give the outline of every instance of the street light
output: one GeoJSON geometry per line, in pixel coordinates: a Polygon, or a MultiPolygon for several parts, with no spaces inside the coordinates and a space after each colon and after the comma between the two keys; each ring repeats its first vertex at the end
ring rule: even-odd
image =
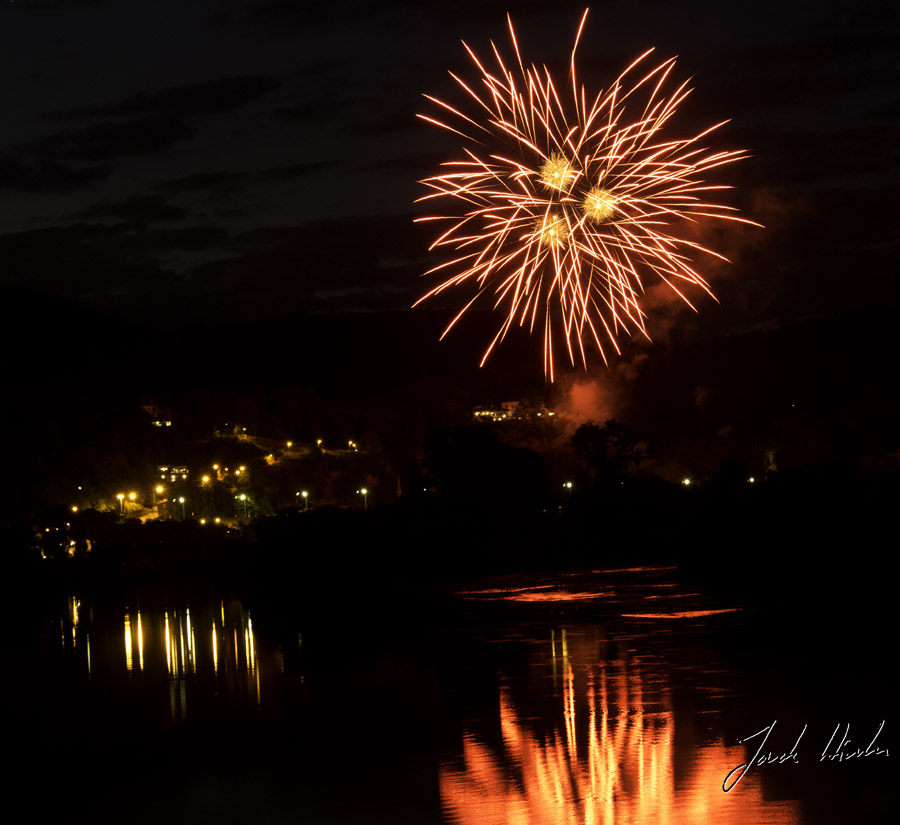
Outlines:
{"type": "Polygon", "coordinates": [[[247,519],[247,496],[244,494],[240,494],[239,496],[235,496],[235,500],[240,500],[244,505],[244,518],[247,519]]]}
{"type": "Polygon", "coordinates": [[[120,514],[124,516],[124,497],[125,497],[123,493],[119,493],[116,497],[119,501],[120,505],[120,514]]]}
{"type": "Polygon", "coordinates": [[[185,498],[183,497],[179,497],[178,500],[180,504],[181,502],[182,508],[182,512],[183,520],[185,520],[185,498]]]}
{"type": "Polygon", "coordinates": [[[309,508],[308,492],[306,491],[302,491],[302,497],[304,498],[305,502],[305,509],[308,510],[309,508]]]}
{"type": "Polygon", "coordinates": [[[368,492],[366,488],[362,488],[357,492],[363,495],[364,499],[364,509],[368,510],[367,509],[367,492],[368,492]]]}

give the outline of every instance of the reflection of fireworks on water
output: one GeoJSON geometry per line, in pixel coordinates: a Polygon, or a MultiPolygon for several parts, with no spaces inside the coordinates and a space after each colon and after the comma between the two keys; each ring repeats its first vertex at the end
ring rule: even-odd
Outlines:
{"type": "Polygon", "coordinates": [[[547,69],[523,64],[511,20],[508,24],[517,62],[510,71],[494,46],[497,70],[490,70],[465,46],[482,75],[475,86],[450,73],[474,105],[472,116],[431,97],[427,98],[451,115],[455,127],[433,117],[419,116],[472,142],[463,159],[443,164],[449,170],[422,182],[434,191],[421,199],[448,198],[459,208],[451,214],[418,219],[449,223],[431,247],[452,249],[451,259],[427,273],[447,272],[451,275],[425,295],[420,302],[458,284],[475,281],[476,293],[449,325],[445,334],[478,298],[487,294],[506,316],[481,363],[514,325],[544,328],[544,373],[553,381],[555,336],[562,338],[570,361],[587,363],[586,343],[593,341],[605,361],[609,344],[618,352],[617,334],[637,332],[649,338],[640,302],[645,274],[654,273],[692,307],[682,288],[691,284],[711,294],[706,281],[693,269],[690,254],[700,251],[725,259],[691,240],[670,234],[673,222],[705,217],[753,223],[734,216],[731,207],[705,202],[706,193],[728,187],[707,184],[700,176],[708,170],[744,157],[741,151],[713,152],[698,145],[716,126],[690,138],[670,140],[660,134],[689,91],[684,83],[671,93],[662,92],[675,64],[670,58],[633,83],[629,79],[650,52],[636,59],[607,90],[592,98],[576,80],[575,53],[588,12],[584,12],[572,52],[567,89],[560,95],[547,69]]]}

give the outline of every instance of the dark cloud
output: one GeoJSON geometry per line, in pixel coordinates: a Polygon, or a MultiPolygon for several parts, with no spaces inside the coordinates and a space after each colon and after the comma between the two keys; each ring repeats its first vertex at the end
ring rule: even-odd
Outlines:
{"type": "Polygon", "coordinates": [[[896,180],[900,166],[900,126],[891,125],[877,129],[861,126],[829,132],[805,129],[785,130],[779,134],[769,129],[745,133],[754,148],[754,164],[759,174],[770,183],[782,186],[801,185],[819,188],[838,185],[852,187],[867,186],[876,181],[896,180]]]}
{"type": "Polygon", "coordinates": [[[193,191],[218,190],[225,188],[231,191],[241,188],[239,184],[244,176],[240,174],[222,171],[220,172],[197,174],[160,182],[155,188],[160,191],[171,193],[177,193],[193,191]]]}
{"type": "Polygon", "coordinates": [[[152,92],[142,92],[114,103],[105,105],[94,105],[46,113],[45,116],[58,120],[92,117],[115,117],[151,114],[162,114],[180,117],[225,113],[239,109],[279,87],[281,82],[272,77],[264,75],[248,75],[238,77],[181,85],[152,92]]]}
{"type": "Polygon", "coordinates": [[[280,27],[287,26],[320,23],[341,14],[351,12],[361,4],[356,0],[348,2],[311,4],[299,3],[294,0],[252,0],[248,2],[229,3],[230,7],[219,12],[212,17],[211,22],[217,26],[245,26],[249,24],[274,24],[280,27]]]}
{"type": "Polygon", "coordinates": [[[274,181],[292,178],[301,178],[318,172],[337,167],[338,163],[327,161],[312,162],[272,167],[250,173],[254,179],[265,181],[274,181]]]}
{"type": "Polygon", "coordinates": [[[8,234],[0,236],[0,257],[4,262],[2,277],[6,283],[22,282],[58,295],[74,295],[94,289],[101,289],[104,285],[112,287],[121,282],[115,273],[138,262],[134,254],[133,243],[123,236],[122,226],[107,226],[100,224],[74,224],[66,227],[57,226],[8,234]]]}
{"type": "Polygon", "coordinates": [[[28,9],[43,10],[64,9],[82,7],[86,6],[91,7],[96,7],[107,5],[110,0],[16,0],[15,5],[21,8],[28,9]]]}
{"type": "Polygon", "coordinates": [[[288,227],[268,227],[246,231],[238,235],[235,239],[238,244],[257,245],[267,245],[291,243],[297,239],[299,233],[305,233],[304,227],[286,226],[288,227]]]}
{"type": "Polygon", "coordinates": [[[108,165],[98,165],[80,168],[73,168],[48,159],[36,158],[18,158],[7,155],[0,157],[0,191],[5,190],[40,193],[57,192],[88,188],[95,182],[106,179],[110,174],[112,167],[108,165]]]}
{"type": "Polygon", "coordinates": [[[164,115],[123,121],[107,121],[82,129],[58,133],[41,138],[25,147],[39,155],[46,155],[57,158],[97,160],[129,156],[153,154],[168,148],[178,141],[194,135],[194,130],[179,118],[164,115]]]}
{"type": "Polygon", "coordinates": [[[234,239],[234,246],[243,248],[241,255],[200,265],[190,271],[191,282],[198,289],[229,294],[228,303],[237,318],[243,308],[268,306],[273,309],[286,302],[295,311],[321,312],[339,310],[368,311],[409,307],[418,294],[420,285],[417,278],[424,268],[417,258],[427,244],[410,216],[358,216],[352,219],[322,221],[306,225],[263,228],[243,233],[234,239]]]}
{"type": "Polygon", "coordinates": [[[311,162],[271,167],[239,173],[221,171],[194,175],[165,181],[155,186],[157,190],[169,193],[178,193],[194,191],[210,191],[234,193],[244,190],[246,183],[257,181],[267,182],[301,178],[339,165],[329,161],[311,162]]]}
{"type": "Polygon", "coordinates": [[[863,116],[866,121],[874,121],[886,119],[892,119],[896,122],[900,116],[900,100],[896,100],[890,103],[886,103],[872,108],[863,116]]]}
{"type": "Polygon", "coordinates": [[[830,30],[814,33],[804,30],[791,40],[773,39],[720,56],[716,64],[703,71],[704,100],[712,94],[717,97],[721,111],[730,111],[739,117],[741,112],[750,109],[760,112],[764,119],[773,121],[786,115],[794,121],[801,113],[809,119],[850,114],[868,99],[894,93],[900,78],[896,58],[897,24],[878,26],[877,20],[866,14],[850,24],[838,27],[833,20],[830,30]]]}
{"type": "Polygon", "coordinates": [[[394,111],[385,111],[380,116],[368,121],[360,130],[361,134],[371,137],[391,136],[420,128],[421,124],[408,108],[394,111]]]}
{"type": "Polygon", "coordinates": [[[162,196],[156,195],[133,195],[121,201],[104,201],[96,203],[77,213],[76,217],[93,218],[101,218],[106,217],[143,225],[180,219],[186,216],[186,211],[168,204],[162,196]]]}
{"type": "Polygon", "coordinates": [[[151,250],[165,249],[192,250],[212,249],[226,245],[230,239],[229,233],[222,227],[211,225],[200,225],[182,229],[162,230],[155,230],[144,233],[141,240],[151,250]]]}
{"type": "MultiPolygon", "coordinates": [[[[251,0],[247,2],[236,2],[214,16],[212,23],[221,26],[239,26],[254,25],[305,29],[312,25],[373,17],[377,15],[386,15],[399,26],[411,26],[420,21],[419,11],[406,0],[343,0],[339,2],[312,4],[299,3],[295,0],[251,0]]],[[[458,0],[454,3],[434,4],[428,8],[428,15],[442,23],[452,22],[458,25],[461,19],[469,23],[484,21],[495,23],[504,20],[510,4],[496,0],[458,0]]],[[[542,0],[516,0],[514,13],[547,12],[547,3],[542,0]]]]}
{"type": "MultiPolygon", "coordinates": [[[[22,284],[133,320],[138,319],[160,325],[183,322],[196,308],[190,299],[199,299],[199,294],[190,292],[188,280],[162,262],[159,253],[163,250],[203,250],[223,247],[229,240],[226,230],[213,226],[198,226],[175,230],[136,231],[133,224],[123,223],[112,225],[82,223],[0,235],[0,257],[5,262],[0,274],[0,284],[22,284]]],[[[239,308],[236,304],[232,310],[235,317],[239,317],[239,308]]],[[[233,301],[226,294],[222,300],[233,301]]]]}
{"type": "Polygon", "coordinates": [[[358,99],[341,96],[335,93],[331,95],[321,95],[315,98],[309,98],[296,105],[276,109],[274,113],[276,119],[288,124],[297,125],[330,123],[346,119],[351,112],[355,111],[359,103],[358,99]]]}
{"type": "Polygon", "coordinates": [[[221,245],[229,240],[228,232],[218,227],[205,225],[173,230],[138,231],[133,224],[124,222],[111,225],[90,223],[79,223],[66,226],[57,226],[0,235],[0,254],[5,262],[7,275],[14,279],[23,271],[45,272],[48,278],[63,282],[70,281],[74,272],[80,269],[79,261],[90,261],[84,268],[114,269],[116,260],[126,261],[151,260],[158,249],[200,249],[221,245]],[[60,266],[59,261],[65,261],[65,266],[60,266]]]}

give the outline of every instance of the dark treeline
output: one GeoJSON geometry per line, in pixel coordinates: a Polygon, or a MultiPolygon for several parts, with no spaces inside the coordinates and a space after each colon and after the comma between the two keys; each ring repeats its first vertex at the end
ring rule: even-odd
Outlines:
{"type": "MultiPolygon", "coordinates": [[[[479,371],[480,337],[435,343],[440,319],[428,313],[292,319],[268,324],[172,331],[137,329],[23,290],[6,291],[3,353],[0,515],[6,549],[32,556],[42,547],[53,556],[56,528],[68,523],[69,541],[91,540],[91,565],[135,573],[162,565],[173,542],[196,549],[181,557],[197,566],[222,543],[238,566],[252,562],[328,572],[348,565],[401,578],[431,569],[455,576],[487,570],[677,560],[701,577],[715,570],[719,581],[752,590],[753,570],[777,569],[791,587],[816,555],[844,553],[858,561],[880,551],[879,536],[898,490],[899,447],[894,425],[900,406],[892,375],[862,353],[875,350],[870,326],[840,326],[825,321],[700,344],[675,342],[657,348],[625,390],[621,421],[581,420],[473,424],[472,408],[514,399],[561,408],[567,403],[565,378],[553,388],[517,360],[515,347],[479,371]],[[138,490],[147,509],[158,466],[174,462],[191,467],[189,505],[168,508],[166,523],[140,525],[114,500],[118,491],[138,490]],[[215,478],[201,490],[196,477],[214,461],[246,465],[248,481],[215,478]],[[200,531],[199,519],[216,516],[252,524],[200,531]],[[145,406],[156,406],[173,426],[152,427],[145,406]],[[312,489],[314,508],[305,512],[297,493],[312,489]],[[240,512],[234,493],[246,492],[250,503],[240,512]],[[303,447],[291,456],[282,451],[288,439],[303,447]],[[372,490],[364,501],[357,491],[364,484],[372,490]]],[[[475,318],[474,327],[485,332],[492,319],[475,318]]]]}

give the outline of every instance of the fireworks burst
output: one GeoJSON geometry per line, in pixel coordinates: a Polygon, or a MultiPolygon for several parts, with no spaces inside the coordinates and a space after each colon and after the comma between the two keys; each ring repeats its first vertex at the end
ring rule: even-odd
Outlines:
{"type": "Polygon", "coordinates": [[[510,70],[494,45],[497,70],[490,70],[463,44],[482,76],[475,86],[450,73],[475,111],[471,115],[431,97],[450,124],[422,114],[418,117],[466,138],[465,158],[442,164],[448,171],[421,182],[433,191],[421,199],[448,198],[454,207],[449,214],[417,219],[451,223],[430,247],[453,250],[451,259],[426,273],[454,273],[420,299],[419,303],[453,286],[471,282],[476,293],[445,330],[444,336],[479,298],[487,295],[506,316],[483,358],[481,365],[513,326],[543,327],[545,376],[554,379],[554,353],[561,340],[573,366],[577,356],[587,366],[587,348],[595,345],[606,362],[609,345],[618,353],[617,335],[639,333],[649,338],[641,305],[646,277],[661,279],[693,309],[682,289],[691,284],[712,295],[708,284],[693,267],[691,256],[700,251],[725,261],[721,255],[674,233],[680,224],[701,217],[754,223],[735,216],[732,207],[706,202],[710,192],[729,187],[710,185],[700,175],[746,156],[742,151],[714,152],[699,147],[699,142],[722,123],[688,139],[667,139],[662,132],[690,90],[683,84],[671,92],[663,92],[674,67],[674,57],[657,66],[632,83],[651,51],[640,56],[605,90],[592,98],[576,80],[575,55],[588,12],[584,13],[575,39],[565,94],[559,94],[548,69],[524,65],[510,19],[509,31],[517,63],[510,70]]]}

